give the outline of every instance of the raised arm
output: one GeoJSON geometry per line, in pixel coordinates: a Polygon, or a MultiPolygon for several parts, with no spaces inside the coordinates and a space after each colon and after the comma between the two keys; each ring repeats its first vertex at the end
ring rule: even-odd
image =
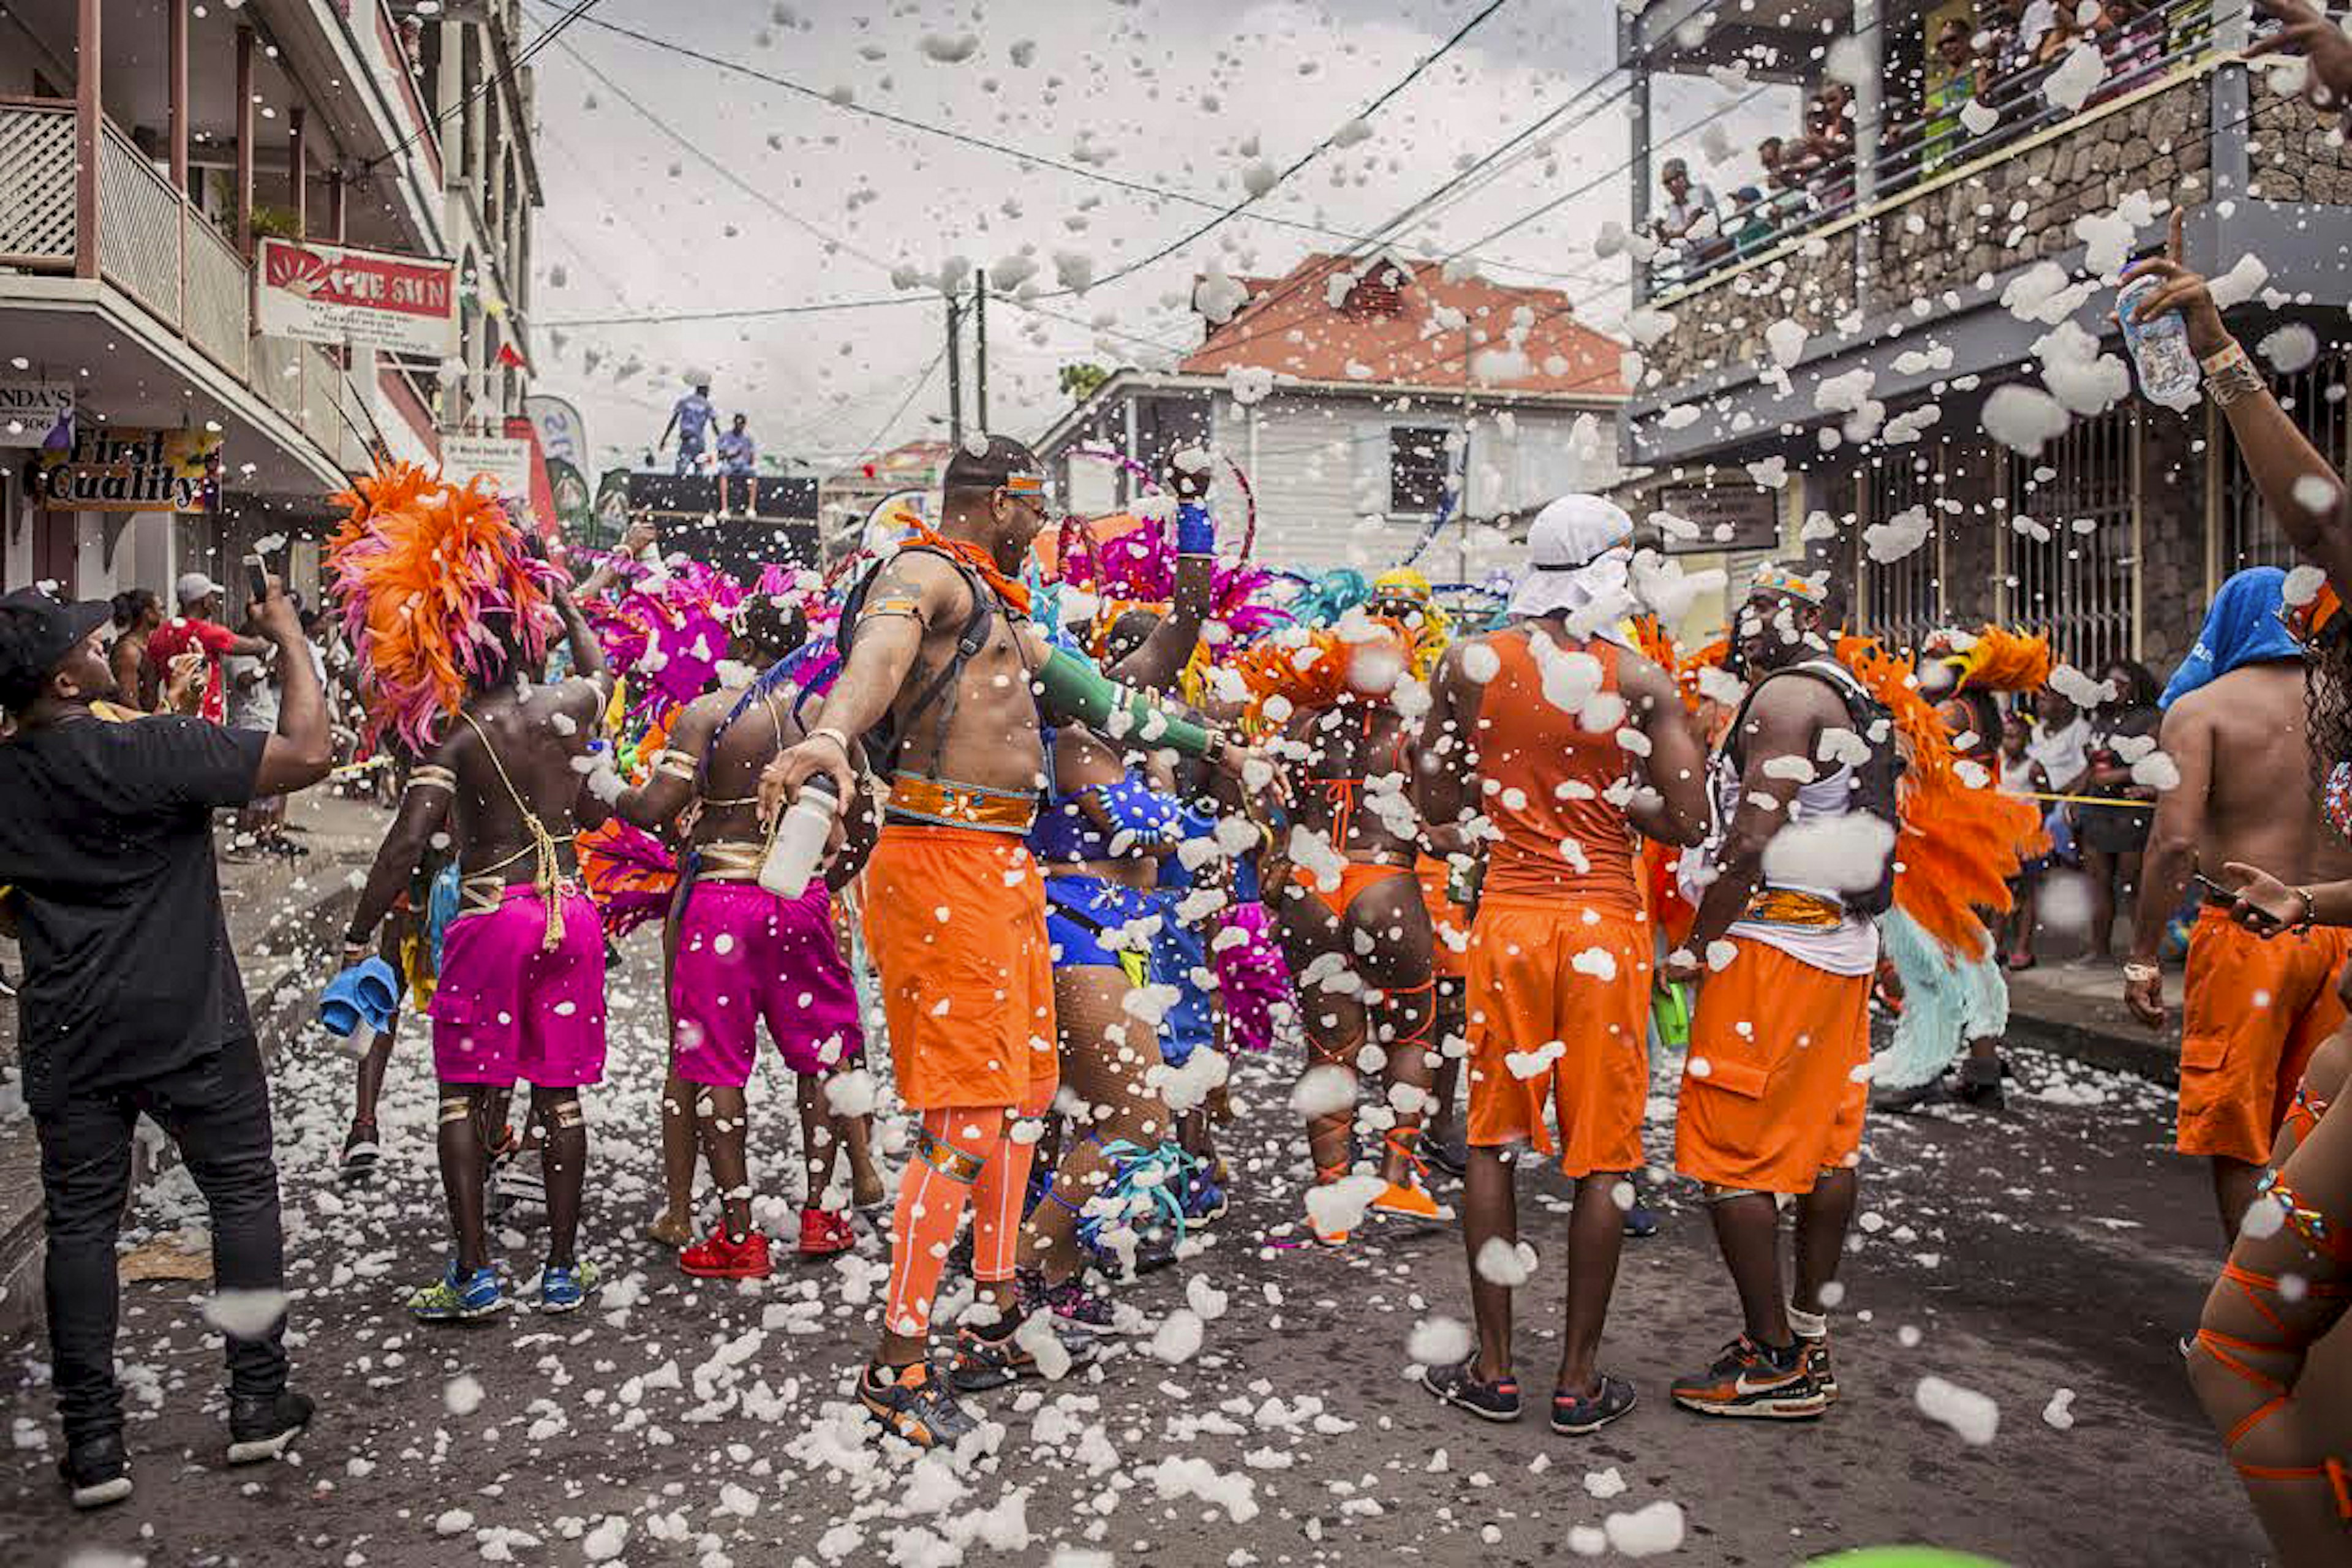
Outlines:
{"type": "Polygon", "coordinates": [[[255,785],[257,795],[278,795],[305,788],[324,777],[333,764],[332,736],[324,693],[309,654],[298,613],[274,579],[268,595],[259,606],[258,620],[278,652],[278,661],[282,689],[278,729],[266,744],[255,785]]]}
{"type": "Polygon", "coordinates": [[[2265,507],[2300,552],[2325,571],[2340,595],[2352,597],[2352,521],[2341,476],[2308,440],[2271,393],[2259,369],[2226,329],[2205,279],[2182,265],[2184,211],[2174,209],[2165,257],[2143,259],[2124,272],[2125,282],[2153,276],[2164,281],[2135,308],[2134,316],[2140,322],[2176,309],[2183,315],[2189,350],[2207,364],[2207,388],[2230,425],[2245,465],[2263,495],[2265,507]]]}
{"type": "Polygon", "coordinates": [[[614,684],[601,643],[579,609],[568,587],[558,583],[551,596],[566,634],[575,677],[594,685],[604,700],[610,701],[614,684]]]}
{"type": "Polygon", "coordinates": [[[1148,690],[1164,689],[1173,684],[1192,657],[1213,605],[1216,529],[1205,501],[1210,483],[1209,454],[1196,449],[1178,454],[1169,466],[1168,478],[1179,501],[1176,526],[1178,563],[1171,608],[1146,640],[1110,671],[1117,679],[1148,690]]]}
{"type": "Polygon", "coordinates": [[[736,692],[724,691],[699,698],[684,710],[645,784],[624,791],[614,805],[614,813],[630,825],[650,832],[675,819],[697,796],[699,767],[721,721],[736,700],[736,692]]]}
{"type": "Polygon", "coordinates": [[[2124,969],[2126,1002],[2134,1016],[2151,1028],[2162,1028],[2166,1019],[2158,963],[2162,935],[2181,903],[2206,831],[2212,759],[2211,727],[2195,693],[2178,701],[2166,714],[2158,734],[2159,746],[2179,769],[2179,783],[2159,795],[2145,850],[2133,921],[2134,944],[2124,969]]]}
{"type": "Polygon", "coordinates": [[[371,867],[347,931],[343,955],[346,965],[364,956],[376,929],[406,886],[436,833],[441,831],[449,816],[457,782],[453,763],[463,737],[453,736],[437,749],[433,760],[412,770],[394,817],[371,867]]]}
{"type": "Polygon", "coordinates": [[[1703,843],[1710,825],[1706,785],[1706,757],[1697,732],[1671,675],[1648,658],[1626,653],[1620,660],[1620,690],[1632,708],[1632,721],[1646,739],[1650,750],[1638,767],[1643,784],[1627,805],[1627,816],[1643,835],[1661,841],[1688,847],[1703,843]]]}

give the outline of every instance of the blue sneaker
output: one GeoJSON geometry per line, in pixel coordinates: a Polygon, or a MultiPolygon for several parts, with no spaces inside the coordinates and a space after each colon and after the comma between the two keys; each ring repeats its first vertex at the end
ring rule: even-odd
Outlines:
{"type": "Polygon", "coordinates": [[[407,1309],[420,1321],[426,1322],[476,1321],[503,1312],[509,1303],[501,1289],[494,1268],[488,1266],[468,1272],[462,1272],[457,1262],[452,1260],[440,1279],[411,1295],[407,1309]]]}
{"type": "Polygon", "coordinates": [[[578,1310],[598,1283],[598,1274],[593,1265],[584,1260],[569,1267],[548,1265],[542,1270],[540,1288],[540,1310],[548,1313],[563,1313],[578,1310]]]}

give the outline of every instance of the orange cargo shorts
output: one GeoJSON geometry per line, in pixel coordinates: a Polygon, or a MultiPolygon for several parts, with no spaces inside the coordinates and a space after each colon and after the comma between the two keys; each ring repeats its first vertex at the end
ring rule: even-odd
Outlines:
{"type": "Polygon", "coordinates": [[[2336,975],[2352,950],[2352,934],[2340,928],[2320,928],[2263,938],[2234,923],[2221,908],[2207,906],[2192,929],[2185,981],[2177,1146],[2182,1154],[2227,1157],[2259,1165],[2269,1161],[2273,1140],[2315,1049],[2347,1018],[2336,989],[2336,975]]]}
{"type": "Polygon", "coordinates": [[[1851,1163],[1858,1152],[1868,1094],[1866,1079],[1856,1074],[1870,1059],[1867,1005],[1870,977],[1835,975],[1759,942],[1736,939],[1737,955],[1726,968],[1705,976],[1700,986],[1677,1112],[1676,1164],[1682,1174],[1725,1189],[1790,1194],[1810,1193],[1822,1172],[1851,1163]]]}
{"type": "Polygon", "coordinates": [[[1564,1175],[1634,1171],[1643,1163],[1641,1133],[1648,1091],[1647,1024],[1654,938],[1645,917],[1557,900],[1489,897],[1482,901],[1471,935],[1466,998],[1470,1054],[1466,1138],[1472,1146],[1498,1147],[1527,1142],[1546,1154],[1558,1154],[1564,1175]],[[1548,1102],[1558,1134],[1545,1121],[1548,1102]]]}
{"type": "Polygon", "coordinates": [[[1054,993],[1043,881],[1020,837],[966,828],[886,823],[864,872],[866,939],[877,971],[898,1090],[909,1110],[1033,1106],[1049,1101],[1058,1079],[1054,993]]]}

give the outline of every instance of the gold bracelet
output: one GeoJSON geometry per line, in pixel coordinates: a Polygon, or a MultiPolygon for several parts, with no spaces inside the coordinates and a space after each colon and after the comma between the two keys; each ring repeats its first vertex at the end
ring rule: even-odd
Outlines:
{"type": "Polygon", "coordinates": [[[2225,408],[2244,397],[2268,389],[2262,374],[2240,344],[2233,340],[2222,349],[2202,362],[2208,391],[2217,406],[2225,408]]]}

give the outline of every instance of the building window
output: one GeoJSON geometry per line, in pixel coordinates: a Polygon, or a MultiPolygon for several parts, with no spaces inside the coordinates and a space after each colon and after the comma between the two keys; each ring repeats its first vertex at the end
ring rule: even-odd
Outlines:
{"type": "Polygon", "coordinates": [[[2134,654],[2133,599],[2138,563],[2133,550],[2134,438],[2131,409],[2120,409],[2095,418],[2079,418],[2037,458],[2013,458],[2009,465],[2011,527],[2008,620],[2048,632],[2055,657],[2085,670],[2134,654]]]}
{"type": "Polygon", "coordinates": [[[1398,427],[1389,431],[1389,510],[1391,515],[1433,515],[1444,508],[1450,471],[1447,429],[1435,427],[1398,427]]]}

